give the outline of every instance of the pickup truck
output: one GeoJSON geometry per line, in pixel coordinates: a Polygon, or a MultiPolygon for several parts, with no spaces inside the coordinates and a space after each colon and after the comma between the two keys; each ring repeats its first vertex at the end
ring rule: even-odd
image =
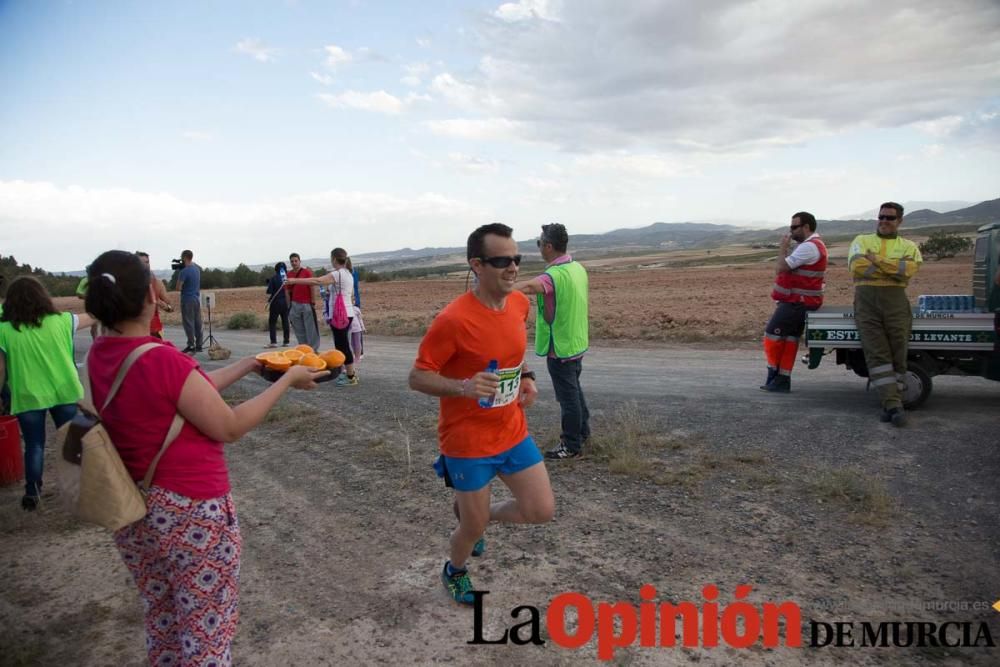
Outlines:
{"type": "MultiPolygon", "coordinates": [[[[908,371],[902,381],[903,404],[908,410],[920,406],[932,391],[932,377],[945,374],[983,377],[1000,382],[1000,287],[994,283],[1000,257],[1000,221],[979,227],[974,251],[973,286],[974,306],[967,310],[928,308],[926,304],[962,304],[964,299],[924,297],[917,300],[924,306],[915,309],[907,357],[908,371]]],[[[801,359],[811,369],[818,367],[825,356],[834,352],[837,365],[843,365],[863,378],[869,376],[851,307],[830,306],[808,313],[805,334],[808,353],[801,359]]]]}

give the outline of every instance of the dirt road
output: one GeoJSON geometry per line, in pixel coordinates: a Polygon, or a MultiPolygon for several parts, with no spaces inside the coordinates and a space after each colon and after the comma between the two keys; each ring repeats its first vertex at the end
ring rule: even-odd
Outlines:
{"type": "MultiPolygon", "coordinates": [[[[539,527],[490,527],[488,552],[471,565],[474,584],[487,591],[483,635],[492,640],[513,623],[509,611],[523,604],[545,611],[554,595],[575,590],[597,601],[638,603],[642,584],[655,585],[658,602],[703,601],[702,586],[716,583],[724,606],[739,584],[752,584],[751,604],[792,600],[801,606],[806,643],[810,621],[987,621],[994,641],[1000,641],[1000,615],[982,605],[1000,599],[996,576],[1000,562],[1000,385],[976,378],[935,378],[934,394],[904,430],[878,423],[875,394],[865,394],[863,380],[831,363],[813,371],[797,368],[789,397],[758,392],[764,366],[756,346],[597,346],[586,356],[584,376],[595,435],[585,460],[549,465],[558,504],[556,521],[539,527]]],[[[596,661],[594,641],[574,651],[547,644],[471,646],[473,613],[446,600],[438,579],[452,522],[449,494],[429,469],[435,453],[436,401],[407,390],[406,375],[415,355],[415,339],[369,338],[359,386],[290,393],[263,426],[228,449],[233,486],[245,538],[240,629],[233,651],[238,664],[575,664],[596,661]]],[[[143,659],[141,607],[107,534],[66,520],[53,497],[33,516],[17,510],[18,488],[0,492],[0,664],[140,664],[143,659]]],[[[908,648],[632,648],[615,652],[619,664],[997,664],[997,648],[908,648]]],[[[557,438],[558,409],[542,365],[540,402],[528,413],[531,429],[544,447],[557,438]]],[[[220,339],[238,355],[260,352],[263,334],[226,331],[220,339]]],[[[266,386],[251,376],[226,393],[235,402],[266,386]]]]}

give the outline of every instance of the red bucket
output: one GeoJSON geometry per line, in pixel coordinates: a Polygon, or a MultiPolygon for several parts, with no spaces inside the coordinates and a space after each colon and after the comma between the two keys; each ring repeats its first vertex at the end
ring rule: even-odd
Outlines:
{"type": "Polygon", "coordinates": [[[20,430],[16,416],[0,416],[0,485],[12,484],[21,481],[24,477],[24,465],[20,442],[20,430]]]}

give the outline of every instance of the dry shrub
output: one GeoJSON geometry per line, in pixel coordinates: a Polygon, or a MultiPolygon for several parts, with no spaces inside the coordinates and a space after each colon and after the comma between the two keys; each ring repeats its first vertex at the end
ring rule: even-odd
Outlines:
{"type": "Polygon", "coordinates": [[[227,322],[227,328],[231,330],[252,329],[256,329],[259,325],[257,315],[251,312],[240,312],[232,315],[227,322]]]}
{"type": "Polygon", "coordinates": [[[320,411],[312,407],[289,401],[282,401],[275,405],[268,413],[265,419],[265,423],[270,423],[286,421],[301,421],[314,419],[320,415],[320,411]]]}
{"type": "Polygon", "coordinates": [[[848,511],[855,522],[875,526],[884,526],[895,512],[895,503],[885,484],[881,479],[854,468],[843,468],[839,469],[822,469],[815,471],[808,486],[811,492],[821,500],[836,503],[848,511]]]}
{"type": "Polygon", "coordinates": [[[588,456],[592,456],[598,460],[607,462],[609,471],[620,474],[647,476],[652,460],[651,454],[658,443],[656,436],[643,425],[644,421],[638,405],[635,401],[629,401],[618,407],[604,424],[602,433],[594,433],[588,443],[588,456]]]}

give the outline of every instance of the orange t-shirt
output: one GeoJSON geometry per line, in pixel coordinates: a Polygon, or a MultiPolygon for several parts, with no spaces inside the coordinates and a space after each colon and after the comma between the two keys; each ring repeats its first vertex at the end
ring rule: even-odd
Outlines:
{"type": "MultiPolygon", "coordinates": [[[[527,343],[526,322],[530,306],[529,300],[521,292],[513,292],[508,296],[503,311],[496,311],[485,307],[472,292],[467,292],[450,303],[434,320],[420,345],[415,365],[417,369],[432,371],[448,378],[465,379],[485,370],[491,360],[497,359],[501,376],[505,369],[509,375],[522,366],[527,343]]],[[[476,399],[461,397],[440,397],[439,431],[440,451],[445,455],[460,458],[488,457],[507,450],[524,440],[528,434],[526,418],[519,399],[498,407],[481,408],[476,399]]]]}

